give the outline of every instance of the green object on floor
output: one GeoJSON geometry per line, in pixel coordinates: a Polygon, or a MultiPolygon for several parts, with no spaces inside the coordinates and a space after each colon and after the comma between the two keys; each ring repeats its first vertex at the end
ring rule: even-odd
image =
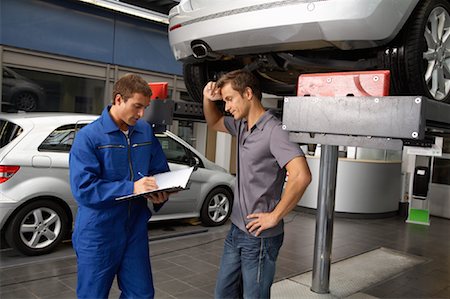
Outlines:
{"type": "Polygon", "coordinates": [[[423,209],[410,209],[409,214],[408,221],[416,223],[429,223],[429,210],[423,209]]]}

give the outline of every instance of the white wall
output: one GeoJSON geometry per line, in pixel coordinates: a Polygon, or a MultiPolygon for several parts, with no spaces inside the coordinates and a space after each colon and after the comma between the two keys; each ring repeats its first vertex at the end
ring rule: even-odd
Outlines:
{"type": "Polygon", "coordinates": [[[230,169],[231,146],[231,144],[232,138],[230,134],[221,132],[218,132],[217,135],[216,144],[216,148],[215,163],[229,171],[230,169]]]}
{"type": "Polygon", "coordinates": [[[193,131],[194,136],[196,139],[196,149],[201,153],[206,156],[206,150],[207,130],[207,124],[205,123],[195,122],[193,128],[194,133],[193,131]]]}

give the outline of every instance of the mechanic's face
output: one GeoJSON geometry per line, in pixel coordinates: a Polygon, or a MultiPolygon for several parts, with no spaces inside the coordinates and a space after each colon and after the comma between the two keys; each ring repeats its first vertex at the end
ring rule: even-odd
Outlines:
{"type": "Polygon", "coordinates": [[[223,99],[225,103],[225,110],[233,115],[234,119],[238,120],[247,117],[249,112],[251,95],[250,96],[248,91],[244,92],[244,96],[241,96],[240,93],[232,88],[231,83],[226,83],[221,89],[221,94],[223,99]]]}
{"type": "Polygon", "coordinates": [[[146,97],[142,94],[138,93],[134,93],[126,102],[120,94],[116,96],[115,108],[115,112],[116,117],[119,122],[119,127],[123,130],[127,130],[129,126],[134,126],[136,123],[144,114],[145,109],[149,106],[150,98],[146,97]]]}

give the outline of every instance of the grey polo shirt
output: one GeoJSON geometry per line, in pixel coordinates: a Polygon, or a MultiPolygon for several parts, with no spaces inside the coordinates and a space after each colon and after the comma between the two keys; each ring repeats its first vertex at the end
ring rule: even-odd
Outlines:
{"type": "MultiPolygon", "coordinates": [[[[304,155],[298,144],[289,141],[288,132],[283,130],[281,121],[273,115],[270,111],[266,111],[258,120],[251,130],[247,130],[247,120],[235,120],[229,116],[224,117],[224,123],[230,134],[237,137],[237,176],[231,221],[243,231],[248,232],[245,226],[251,221],[246,216],[252,213],[273,211],[281,197],[286,174],[285,165],[295,157],[304,155]]],[[[259,237],[271,237],[283,233],[283,220],[276,227],[263,231],[259,237]]]]}

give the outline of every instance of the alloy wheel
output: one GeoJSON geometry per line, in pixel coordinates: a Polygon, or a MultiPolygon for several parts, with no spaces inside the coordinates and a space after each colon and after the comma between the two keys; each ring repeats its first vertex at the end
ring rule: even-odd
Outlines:
{"type": "Polygon", "coordinates": [[[230,200],[225,194],[219,193],[218,194],[217,194],[211,199],[208,207],[208,213],[211,220],[217,223],[223,221],[228,215],[230,208],[230,200]]]}
{"type": "Polygon", "coordinates": [[[35,111],[37,108],[37,100],[35,95],[31,93],[27,92],[25,92],[16,96],[15,101],[15,105],[18,110],[20,110],[28,112],[35,111]]]}
{"type": "Polygon", "coordinates": [[[23,219],[20,226],[20,237],[23,243],[29,247],[35,249],[43,248],[48,246],[54,242],[60,234],[62,223],[60,218],[56,212],[48,208],[42,207],[30,211],[23,219]]]}
{"type": "Polygon", "coordinates": [[[425,81],[428,87],[430,94],[437,100],[444,100],[450,92],[450,17],[448,12],[442,7],[435,7],[429,15],[424,33],[424,37],[426,41],[427,50],[423,54],[423,58],[427,63],[426,70],[424,76],[425,81]]]}

